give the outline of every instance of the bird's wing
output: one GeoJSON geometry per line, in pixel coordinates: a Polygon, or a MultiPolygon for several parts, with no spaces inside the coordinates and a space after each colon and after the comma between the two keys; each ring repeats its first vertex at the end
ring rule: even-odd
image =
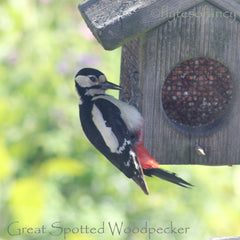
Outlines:
{"type": "Polygon", "coordinates": [[[110,151],[109,154],[105,154],[109,160],[121,170],[127,177],[131,178],[143,189],[145,193],[149,193],[147,187],[142,169],[131,141],[131,137],[128,129],[125,123],[121,117],[121,113],[118,107],[113,103],[105,99],[101,98],[97,98],[94,102],[92,111],[93,119],[95,125],[98,129],[110,151]]]}
{"type": "Polygon", "coordinates": [[[109,148],[112,153],[117,153],[119,154],[125,150],[125,148],[130,146],[131,144],[130,138],[130,134],[126,125],[121,117],[121,113],[118,107],[111,102],[104,99],[99,98],[94,101],[92,113],[94,122],[102,136],[106,144],[109,148]]]}

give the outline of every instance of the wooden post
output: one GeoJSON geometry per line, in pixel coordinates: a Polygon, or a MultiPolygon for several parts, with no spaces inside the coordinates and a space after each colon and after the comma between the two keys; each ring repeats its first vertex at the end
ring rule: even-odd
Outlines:
{"type": "Polygon", "coordinates": [[[140,107],[140,102],[142,98],[140,90],[139,81],[139,74],[140,42],[140,38],[137,38],[123,45],[122,50],[121,71],[121,85],[124,89],[124,90],[120,92],[120,99],[123,101],[127,102],[132,105],[133,105],[139,109],[140,107]]]}

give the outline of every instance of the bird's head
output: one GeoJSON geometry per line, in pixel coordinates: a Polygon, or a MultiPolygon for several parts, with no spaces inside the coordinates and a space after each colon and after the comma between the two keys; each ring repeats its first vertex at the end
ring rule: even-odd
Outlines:
{"type": "Polygon", "coordinates": [[[123,89],[119,86],[110,82],[108,82],[104,74],[98,70],[91,68],[83,68],[76,74],[75,79],[75,84],[77,93],[80,98],[80,100],[86,96],[92,97],[93,96],[100,94],[104,94],[107,89],[112,89],[119,90],[123,89]]]}

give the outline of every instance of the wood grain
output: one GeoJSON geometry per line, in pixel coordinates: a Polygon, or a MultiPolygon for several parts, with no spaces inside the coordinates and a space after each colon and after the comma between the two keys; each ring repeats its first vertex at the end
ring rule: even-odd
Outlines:
{"type": "Polygon", "coordinates": [[[86,23],[98,41],[105,49],[110,50],[117,48],[130,40],[146,32],[174,16],[172,14],[177,12],[180,13],[185,11],[201,3],[207,2],[216,6],[224,11],[230,11],[235,13],[238,18],[240,18],[240,4],[239,0],[206,0],[208,1],[200,0],[149,0],[145,1],[141,0],[97,0],[89,0],[79,4],[79,9],[86,23]]]}
{"type": "Polygon", "coordinates": [[[105,49],[113,49],[121,45],[126,44],[123,49],[121,81],[126,93],[121,95],[122,99],[131,103],[140,109],[146,121],[145,128],[145,145],[159,162],[165,164],[194,164],[217,165],[231,165],[240,163],[240,103],[239,91],[240,61],[240,0],[234,0],[184,0],[180,1],[174,0],[150,0],[146,1],[138,0],[129,1],[115,0],[88,0],[79,6],[82,15],[92,32],[105,49]],[[188,59],[197,57],[206,57],[214,59],[225,65],[230,71],[234,84],[233,99],[225,115],[217,126],[197,134],[183,128],[171,122],[163,111],[161,91],[165,80],[173,68],[178,64],[188,59]],[[199,154],[198,149],[202,149],[206,154],[199,154]]]}
{"type": "Polygon", "coordinates": [[[86,1],[79,5],[79,9],[85,21],[92,32],[101,45],[107,50],[111,50],[116,48],[154,27],[160,23],[166,21],[169,17],[168,13],[177,11],[183,11],[188,9],[198,3],[203,2],[203,0],[184,0],[180,1],[176,0],[147,0],[149,1],[137,0],[126,1],[118,0],[103,0],[99,1],[93,0],[86,1]],[[166,6],[167,10],[161,8],[166,6]]]}
{"type": "Polygon", "coordinates": [[[240,153],[239,149],[240,143],[240,101],[239,94],[240,58],[238,53],[240,52],[240,26],[238,20],[232,22],[227,18],[221,17],[215,17],[222,11],[211,4],[205,3],[188,10],[198,16],[205,11],[205,16],[200,18],[195,17],[187,18],[181,17],[177,18],[173,21],[168,21],[151,30],[141,37],[140,45],[139,72],[139,86],[142,92],[142,98],[139,102],[139,106],[146,121],[144,132],[145,136],[145,145],[150,151],[153,156],[162,164],[193,164],[216,165],[231,165],[240,163],[240,153]],[[227,112],[219,125],[209,130],[196,135],[177,126],[170,121],[164,112],[161,100],[161,90],[167,76],[176,65],[181,62],[194,57],[208,57],[219,61],[229,68],[234,82],[234,96],[227,112]],[[201,155],[196,149],[199,147],[204,150],[206,155],[201,155]]]}
{"type": "Polygon", "coordinates": [[[135,38],[135,39],[129,42],[122,47],[121,71],[121,75],[120,78],[122,79],[121,84],[121,86],[125,89],[122,91],[120,91],[120,96],[119,96],[121,100],[127,102],[132,105],[138,108],[139,108],[139,102],[141,98],[141,92],[139,86],[139,68],[140,40],[139,38],[135,38]]]}

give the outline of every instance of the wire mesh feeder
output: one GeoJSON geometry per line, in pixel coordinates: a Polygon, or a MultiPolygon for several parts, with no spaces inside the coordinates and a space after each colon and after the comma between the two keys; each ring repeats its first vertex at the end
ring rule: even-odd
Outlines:
{"type": "Polygon", "coordinates": [[[164,83],[162,90],[162,102],[163,108],[168,118],[174,123],[179,126],[187,127],[191,129],[195,128],[196,129],[206,127],[208,128],[218,122],[223,116],[227,109],[233,94],[233,82],[228,68],[221,63],[215,60],[207,58],[192,58],[194,59],[187,60],[176,66],[170,73],[164,83]]]}

